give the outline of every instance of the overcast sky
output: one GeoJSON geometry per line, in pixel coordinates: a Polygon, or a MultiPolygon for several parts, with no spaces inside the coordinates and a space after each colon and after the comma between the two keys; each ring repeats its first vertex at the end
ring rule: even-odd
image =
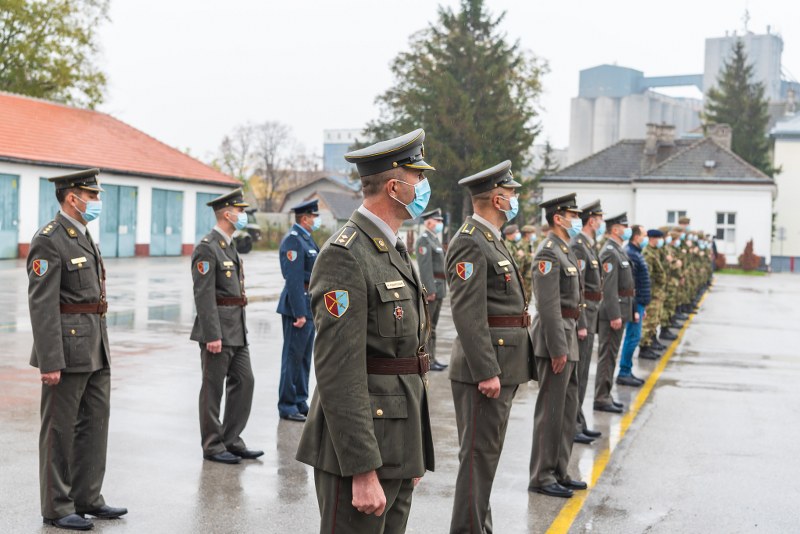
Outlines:
{"type": "MultiPolygon", "coordinates": [[[[360,128],[379,115],[374,98],[393,84],[389,64],[399,52],[407,50],[410,35],[436,21],[437,5],[458,7],[458,0],[326,0],[311,1],[205,0],[111,0],[111,21],[101,29],[102,56],[99,60],[110,78],[106,101],[100,109],[175,147],[183,149],[208,162],[225,134],[238,124],[248,121],[278,120],[287,124],[307,151],[321,155],[323,128],[360,128]]],[[[764,34],[767,25],[784,37],[783,66],[800,77],[800,2],[788,0],[675,0],[666,3],[637,0],[486,0],[491,13],[507,12],[503,27],[508,37],[550,62],[550,72],[544,79],[543,137],[561,149],[568,145],[570,99],[577,95],[579,70],[608,62],[641,70],[647,76],[703,73],[704,38],[723,36],[726,30],[742,30],[745,8],[750,10],[749,29],[764,34]]],[[[698,91],[684,90],[682,94],[700,96],[698,91]]]]}

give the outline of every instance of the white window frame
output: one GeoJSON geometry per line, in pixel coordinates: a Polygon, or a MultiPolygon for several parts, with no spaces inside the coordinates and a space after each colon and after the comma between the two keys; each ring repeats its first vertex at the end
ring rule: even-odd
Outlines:
{"type": "Polygon", "coordinates": [[[686,216],[687,212],[686,210],[667,210],[666,221],[666,225],[677,225],[680,218],[686,216]]]}
{"type": "Polygon", "coordinates": [[[736,232],[737,212],[716,212],[715,217],[715,238],[718,251],[727,255],[733,255],[737,254],[736,245],[736,232]],[[719,222],[722,215],[723,221],[719,222]]]}

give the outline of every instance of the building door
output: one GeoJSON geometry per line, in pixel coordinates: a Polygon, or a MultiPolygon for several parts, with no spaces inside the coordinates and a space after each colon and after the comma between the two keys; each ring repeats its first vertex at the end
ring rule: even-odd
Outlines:
{"type": "Polygon", "coordinates": [[[216,219],[212,208],[205,204],[220,195],[207,193],[197,193],[196,202],[196,216],[195,245],[213,228],[216,223],[216,219]]]}
{"type": "Polygon", "coordinates": [[[54,183],[45,178],[40,178],[39,185],[39,210],[38,225],[40,228],[52,221],[60,210],[60,205],[55,195],[55,187],[54,183]]]}
{"type": "Polygon", "coordinates": [[[100,248],[104,257],[133,257],[135,252],[135,240],[137,193],[137,187],[110,185],[103,185],[104,192],[100,194],[103,202],[103,212],[99,220],[100,226],[100,248]]]}
{"type": "Polygon", "coordinates": [[[0,259],[14,258],[18,257],[18,233],[19,177],[14,175],[0,174],[0,259]]]}
{"type": "Polygon", "coordinates": [[[182,212],[183,196],[182,192],[157,189],[152,189],[151,216],[151,231],[150,256],[159,256],[180,255],[182,251],[182,212]]]}

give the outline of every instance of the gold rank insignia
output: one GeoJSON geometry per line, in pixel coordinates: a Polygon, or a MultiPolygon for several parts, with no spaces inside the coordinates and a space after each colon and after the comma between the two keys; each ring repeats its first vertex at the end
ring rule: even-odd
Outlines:
{"type": "MultiPolygon", "coordinates": [[[[332,244],[346,248],[349,248],[357,234],[358,234],[355,228],[351,227],[345,227],[336,238],[331,244],[332,244]]],[[[378,247],[377,243],[374,244],[378,247]]],[[[388,247],[386,250],[388,251],[388,247]]]]}
{"type": "Polygon", "coordinates": [[[224,240],[220,240],[219,243],[221,247],[222,248],[226,248],[226,244],[224,240]]]}
{"type": "Polygon", "coordinates": [[[382,238],[373,238],[373,242],[378,250],[382,252],[387,252],[388,248],[384,239],[382,238]]]}
{"type": "Polygon", "coordinates": [[[67,231],[70,237],[77,237],[77,231],[73,228],[68,228],[67,231]]]}
{"type": "Polygon", "coordinates": [[[568,252],[568,248],[564,245],[561,245],[562,252],[566,253],[568,252]]]}
{"type": "Polygon", "coordinates": [[[488,232],[484,232],[485,236],[489,242],[494,240],[492,235],[491,232],[487,231],[488,232]]]}

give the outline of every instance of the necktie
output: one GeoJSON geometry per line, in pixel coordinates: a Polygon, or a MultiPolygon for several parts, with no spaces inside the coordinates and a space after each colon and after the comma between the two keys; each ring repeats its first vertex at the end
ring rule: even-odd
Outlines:
{"type": "Polygon", "coordinates": [[[407,248],[403,242],[399,237],[396,242],[396,249],[406,264],[410,265],[410,259],[408,255],[407,248]]]}

